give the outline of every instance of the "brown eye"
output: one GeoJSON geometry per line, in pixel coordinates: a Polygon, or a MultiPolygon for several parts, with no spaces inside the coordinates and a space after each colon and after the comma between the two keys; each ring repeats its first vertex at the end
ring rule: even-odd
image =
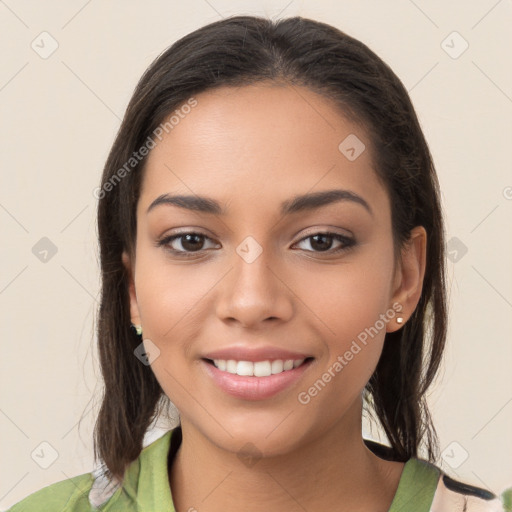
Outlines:
{"type": "Polygon", "coordinates": [[[204,234],[193,232],[183,233],[169,236],[164,238],[157,243],[158,247],[163,246],[172,253],[186,256],[190,254],[202,252],[205,248],[205,242],[210,239],[204,234]]]}
{"type": "Polygon", "coordinates": [[[347,249],[355,245],[355,240],[340,234],[327,232],[317,233],[303,238],[299,243],[309,240],[309,244],[312,249],[311,250],[305,249],[310,252],[327,252],[330,254],[336,253],[347,249]],[[338,242],[339,245],[336,249],[332,250],[333,242],[338,242]]]}
{"type": "Polygon", "coordinates": [[[196,251],[201,249],[204,244],[204,236],[197,234],[187,234],[179,237],[176,239],[181,239],[181,245],[185,251],[196,251]]]}

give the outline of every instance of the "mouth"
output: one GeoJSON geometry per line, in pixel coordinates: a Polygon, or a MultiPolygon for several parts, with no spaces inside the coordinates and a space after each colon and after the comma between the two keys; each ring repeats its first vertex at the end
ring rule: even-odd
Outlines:
{"type": "Polygon", "coordinates": [[[219,370],[230,374],[248,377],[267,377],[289,371],[299,367],[313,359],[311,356],[303,359],[280,359],[255,361],[237,360],[231,359],[227,360],[223,359],[203,359],[208,363],[214,366],[219,370]]]}
{"type": "Polygon", "coordinates": [[[314,357],[307,357],[302,359],[268,359],[255,361],[228,359],[202,359],[203,369],[215,387],[224,393],[233,397],[247,401],[266,400],[286,391],[290,391],[312,364],[314,357]]]}

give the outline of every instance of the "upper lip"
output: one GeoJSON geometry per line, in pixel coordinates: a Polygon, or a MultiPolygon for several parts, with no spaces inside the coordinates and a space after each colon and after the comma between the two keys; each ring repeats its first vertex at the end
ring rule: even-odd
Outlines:
{"type": "Polygon", "coordinates": [[[312,356],[302,353],[289,351],[276,347],[270,346],[258,348],[250,348],[242,346],[234,346],[216,350],[208,353],[203,356],[206,359],[217,360],[215,359],[225,360],[248,361],[255,362],[269,360],[294,360],[305,359],[312,356]]]}

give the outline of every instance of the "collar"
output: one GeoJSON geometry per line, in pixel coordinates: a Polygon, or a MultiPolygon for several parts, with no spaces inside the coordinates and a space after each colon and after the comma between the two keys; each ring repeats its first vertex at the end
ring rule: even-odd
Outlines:
{"type": "MultiPolygon", "coordinates": [[[[169,482],[169,469],[182,440],[181,426],[168,431],[143,449],[138,459],[132,462],[125,472],[122,489],[118,488],[109,501],[114,504],[120,493],[125,492],[140,510],[165,510],[169,512],[175,512],[169,482]]],[[[399,512],[410,509],[413,504],[415,512],[428,512],[433,501],[441,470],[429,462],[415,458],[411,458],[405,463],[397,490],[393,499],[389,512],[399,512]]],[[[389,455],[385,446],[374,442],[370,442],[366,445],[374,452],[389,455]]],[[[104,510],[108,510],[108,504],[104,510]]]]}

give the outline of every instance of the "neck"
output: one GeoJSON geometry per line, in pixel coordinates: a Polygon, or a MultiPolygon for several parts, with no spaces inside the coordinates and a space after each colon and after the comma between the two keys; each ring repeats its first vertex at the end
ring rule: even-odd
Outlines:
{"type": "Polygon", "coordinates": [[[360,510],[388,511],[397,487],[404,463],[384,461],[372,453],[365,445],[361,435],[360,408],[359,403],[359,416],[351,414],[351,420],[340,421],[313,441],[290,453],[242,462],[237,454],[218,447],[187,422],[182,423],[183,440],[170,471],[170,483],[176,511],[190,511],[227,512],[244,510],[248,512],[264,510],[269,512],[276,511],[332,510],[356,512],[360,510]]]}

